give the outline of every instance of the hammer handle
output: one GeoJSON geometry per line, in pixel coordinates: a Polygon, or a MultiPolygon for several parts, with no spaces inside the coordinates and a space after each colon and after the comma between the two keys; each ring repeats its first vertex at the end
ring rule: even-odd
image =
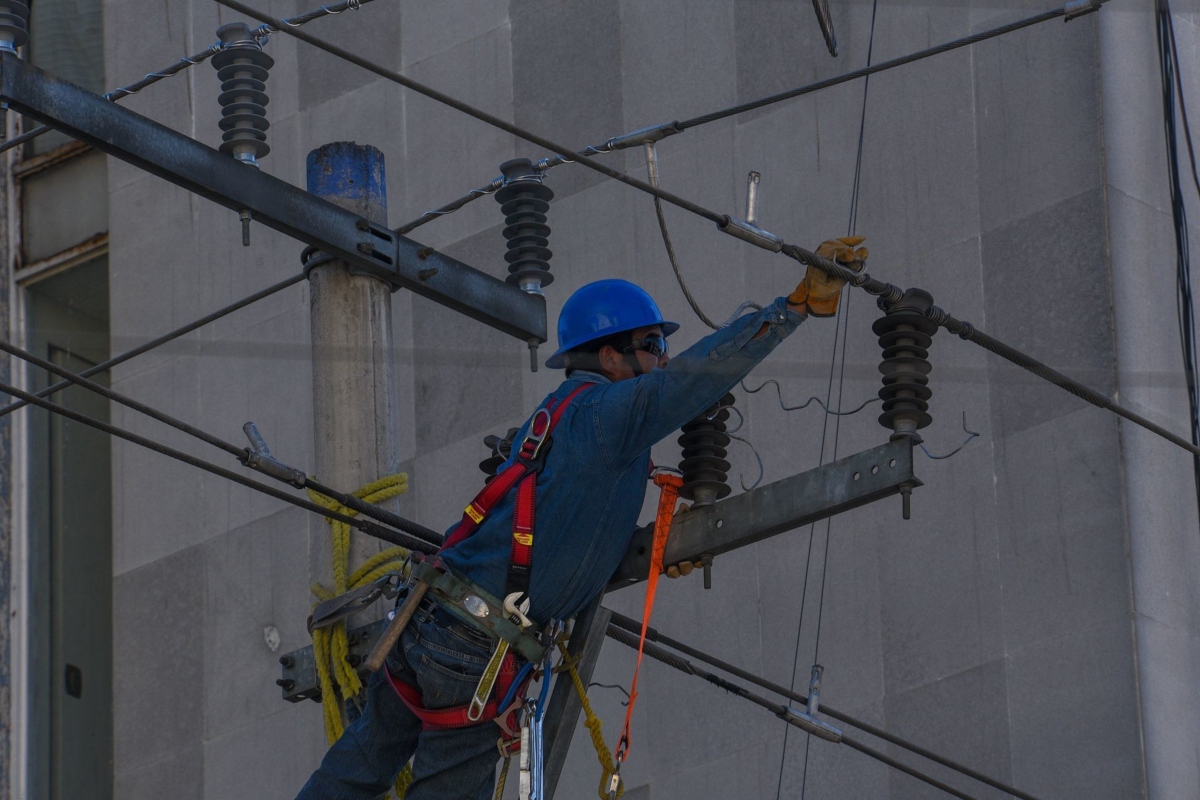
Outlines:
{"type": "Polygon", "coordinates": [[[411,619],[418,605],[428,590],[428,584],[418,581],[407,596],[405,601],[394,616],[366,660],[366,667],[371,672],[377,672],[383,664],[388,654],[396,644],[406,626],[411,619]]]}

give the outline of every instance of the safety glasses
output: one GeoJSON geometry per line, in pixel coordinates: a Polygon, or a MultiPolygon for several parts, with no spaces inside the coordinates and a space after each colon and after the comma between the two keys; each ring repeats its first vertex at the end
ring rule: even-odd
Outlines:
{"type": "Polygon", "coordinates": [[[661,335],[651,335],[638,339],[632,340],[630,344],[624,348],[624,353],[631,353],[635,351],[643,351],[648,353],[655,358],[660,358],[668,354],[668,344],[665,337],[661,335]]]}

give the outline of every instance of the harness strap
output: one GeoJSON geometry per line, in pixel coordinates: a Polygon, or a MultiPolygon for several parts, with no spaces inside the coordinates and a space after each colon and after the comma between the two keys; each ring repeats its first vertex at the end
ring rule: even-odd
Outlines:
{"type": "MultiPolygon", "coordinates": [[[[521,707],[519,702],[510,705],[510,709],[500,709],[500,700],[507,692],[519,672],[516,658],[511,652],[505,659],[500,670],[493,699],[485,705],[483,713],[478,720],[468,719],[468,705],[439,709],[429,709],[424,706],[420,690],[395,676],[385,667],[386,678],[396,693],[413,714],[421,720],[423,730],[432,731],[459,729],[495,720],[508,735],[515,729],[512,721],[498,719],[515,713],[521,707]]],[[[518,700],[523,691],[518,689],[518,700]]]]}
{"type": "Polygon", "coordinates": [[[545,444],[565,411],[572,401],[592,384],[585,383],[575,389],[560,402],[554,397],[543,407],[536,411],[530,423],[529,429],[512,463],[493,478],[465,508],[463,518],[445,539],[439,552],[452,548],[471,535],[503,497],[531,472],[541,471],[541,459],[545,454],[545,444]]]}

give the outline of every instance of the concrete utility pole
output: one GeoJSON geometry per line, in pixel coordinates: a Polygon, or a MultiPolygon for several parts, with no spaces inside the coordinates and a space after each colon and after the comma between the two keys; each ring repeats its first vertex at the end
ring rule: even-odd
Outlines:
{"type": "MultiPolygon", "coordinates": [[[[340,260],[329,260],[314,267],[309,274],[310,294],[316,475],[323,482],[349,492],[399,469],[399,422],[391,308],[391,285],[340,260]]],[[[380,225],[387,225],[386,185],[384,155],[374,147],[339,141],[310,151],[307,160],[307,191],[380,225]]],[[[314,578],[328,579],[329,547],[314,547],[311,565],[314,578]]],[[[352,553],[352,564],[363,554],[352,553]]]]}

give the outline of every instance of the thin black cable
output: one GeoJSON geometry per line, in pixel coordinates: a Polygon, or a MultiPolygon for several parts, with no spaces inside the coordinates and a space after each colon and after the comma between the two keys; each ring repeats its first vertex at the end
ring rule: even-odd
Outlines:
{"type": "MultiPolygon", "coordinates": [[[[853,726],[873,736],[974,779],[1022,800],[1039,800],[1033,796],[895,735],[822,703],[819,711],[831,718],[853,726]]],[[[647,626],[647,640],[658,643],[775,693],[804,705],[809,701],[807,696],[765,679],[664,634],[652,626],[647,626]]],[[[611,623],[631,633],[640,635],[641,622],[612,610],[611,623]]]]}
{"type": "MultiPolygon", "coordinates": [[[[838,383],[838,414],[835,419],[835,430],[832,460],[836,461],[840,431],[841,408],[844,397],[844,379],[847,337],[849,325],[849,310],[851,294],[847,292],[843,301],[839,304],[838,325],[842,333],[841,350],[841,366],[838,383]]],[[[852,184],[851,207],[847,235],[853,235],[857,216],[857,208],[860,189],[866,106],[869,86],[869,74],[864,81],[860,127],[856,151],[856,162],[852,184]]],[[[820,637],[827,575],[832,518],[827,518],[823,554],[823,559],[818,607],[818,618],[814,650],[813,665],[818,663],[820,637]]],[[[801,800],[805,798],[807,786],[807,772],[811,747],[811,735],[805,738],[805,747],[801,794],[801,800]]],[[[878,0],[874,0],[868,41],[867,68],[871,64],[877,5],[878,0]]],[[[834,350],[831,356],[831,382],[827,397],[826,408],[831,398],[833,364],[838,354],[837,338],[838,329],[834,331],[834,350]]],[[[798,661],[800,634],[798,629],[791,684],[794,688],[798,661]]],[[[821,458],[823,462],[825,437],[829,422],[828,415],[823,418],[821,458]]],[[[787,732],[785,730],[784,751],[781,757],[780,780],[781,786],[783,766],[787,748],[787,732]]],[[[811,561],[812,540],[815,536],[815,522],[809,540],[809,561],[811,561]]],[[[807,599],[805,594],[802,598],[801,628],[807,599]]],[[[806,586],[808,570],[806,565],[806,586]]]]}
{"type": "MultiPolygon", "coordinates": [[[[190,56],[183,57],[169,66],[157,72],[148,73],[141,79],[132,84],[117,88],[104,94],[103,98],[112,102],[116,102],[134,94],[159,81],[173,76],[195,65],[202,63],[223,49],[222,42],[216,42],[204,50],[190,56]]],[[[281,21],[290,26],[302,25],[321,17],[340,14],[347,10],[357,10],[360,6],[374,0],[345,0],[345,2],[319,8],[281,21]]],[[[0,144],[0,152],[6,151],[54,130],[53,126],[41,125],[0,144]]],[[[259,40],[264,40],[268,34],[275,31],[267,26],[262,26],[251,33],[259,40]]]]}
{"type": "MultiPolygon", "coordinates": [[[[1063,16],[1068,12],[1064,7],[1049,11],[995,28],[935,46],[871,66],[826,79],[807,85],[675,123],[677,130],[682,131],[767,106],[853,80],[888,70],[967,46],[1063,16]]],[[[1108,0],[1098,0],[1097,7],[1108,0]]]]}
{"type": "MultiPolygon", "coordinates": [[[[799,616],[793,660],[793,667],[789,685],[794,687],[798,668],[798,660],[806,606],[807,585],[809,580],[816,521],[810,525],[806,564],[801,594],[801,608],[799,616]]],[[[831,400],[837,348],[837,337],[842,325],[842,315],[838,314],[835,321],[834,340],[834,347],[832,351],[826,398],[823,408],[828,409],[831,400]]],[[[780,799],[782,788],[782,779],[784,772],[789,735],[792,726],[788,725],[785,729],[777,786],[776,800],[780,799]]],[[[822,421],[822,435],[818,462],[818,466],[823,463],[828,427],[828,416],[823,416],[822,421]]],[[[806,750],[805,771],[807,764],[807,738],[806,741],[806,750]]]]}
{"type": "MultiPolygon", "coordinates": [[[[789,723],[789,727],[798,725],[789,712],[788,706],[771,702],[741,686],[695,665],[654,643],[646,642],[643,646],[644,654],[682,672],[699,677],[732,694],[762,707],[789,723]]],[[[962,800],[975,800],[975,798],[911,767],[895,760],[868,746],[842,734],[838,742],[830,742],[845,744],[862,753],[962,800]]],[[[639,637],[611,623],[606,629],[607,636],[635,650],[639,648],[639,637]]]]}
{"type": "MultiPolygon", "coordinates": [[[[1196,334],[1190,265],[1189,235],[1185,200],[1180,176],[1176,119],[1177,58],[1169,0],[1158,0],[1156,7],[1157,44],[1159,56],[1165,141],[1167,151],[1168,183],[1176,244],[1176,304],[1185,380],[1188,395],[1192,440],[1193,444],[1200,445],[1200,385],[1197,377],[1200,372],[1196,349],[1196,334]]],[[[1193,454],[1193,476],[1198,509],[1200,509],[1200,455],[1193,454]]],[[[1183,103],[1182,86],[1180,82],[1179,102],[1183,103]]],[[[1188,134],[1189,155],[1191,155],[1191,142],[1188,134]]]]}
{"type": "Polygon", "coordinates": [[[307,499],[296,497],[269,485],[258,482],[178,450],[80,413],[7,384],[0,382],[0,392],[22,399],[28,403],[195,467],[238,484],[304,509],[346,524],[369,535],[394,545],[429,554],[436,552],[436,547],[400,531],[391,529],[362,518],[349,516],[326,508],[307,499]]]}
{"type": "MultiPolygon", "coordinates": [[[[240,309],[289,287],[305,279],[304,274],[299,274],[272,285],[183,326],[80,372],[78,376],[86,378],[104,371],[169,342],[240,309]]],[[[46,397],[70,386],[72,381],[64,380],[38,391],[35,396],[46,397]]],[[[0,418],[27,405],[23,400],[0,407],[0,418]]]]}
{"type": "Polygon", "coordinates": [[[802,410],[814,402],[818,404],[826,415],[835,416],[848,416],[858,413],[872,403],[881,401],[878,397],[869,398],[851,411],[832,411],[815,395],[810,397],[802,404],[790,406],[784,402],[780,385],[776,379],[767,379],[759,386],[752,389],[748,387],[743,379],[740,383],[741,388],[746,392],[751,394],[759,392],[767,386],[773,384],[776,389],[778,400],[783,411],[791,411],[802,410]]]}
{"type": "MultiPolygon", "coordinates": [[[[0,350],[56,375],[112,401],[130,408],[226,452],[246,464],[251,452],[249,448],[237,446],[198,428],[64,368],[12,344],[0,338],[0,350]]],[[[361,513],[393,526],[434,546],[440,545],[442,538],[436,532],[352,495],[333,489],[305,476],[304,487],[315,491],[361,513]]]]}

